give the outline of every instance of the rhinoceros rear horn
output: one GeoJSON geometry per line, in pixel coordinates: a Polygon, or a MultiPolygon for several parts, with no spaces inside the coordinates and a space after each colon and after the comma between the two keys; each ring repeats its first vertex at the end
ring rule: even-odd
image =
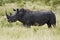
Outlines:
{"type": "Polygon", "coordinates": [[[12,13],[9,13],[9,15],[12,15],[12,13]]]}

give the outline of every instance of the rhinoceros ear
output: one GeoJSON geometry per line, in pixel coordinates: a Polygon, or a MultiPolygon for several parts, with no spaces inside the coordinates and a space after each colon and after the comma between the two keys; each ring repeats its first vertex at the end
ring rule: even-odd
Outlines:
{"type": "Polygon", "coordinates": [[[16,11],[16,9],[13,9],[13,11],[16,11]]]}
{"type": "Polygon", "coordinates": [[[17,12],[19,12],[19,9],[17,9],[17,12]]]}

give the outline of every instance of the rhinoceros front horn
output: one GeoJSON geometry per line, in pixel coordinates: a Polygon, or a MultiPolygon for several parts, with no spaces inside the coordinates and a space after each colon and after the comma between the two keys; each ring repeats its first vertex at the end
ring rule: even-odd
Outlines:
{"type": "Polygon", "coordinates": [[[8,16],[7,12],[6,11],[6,16],[8,16]]]}
{"type": "Polygon", "coordinates": [[[6,12],[6,16],[11,16],[13,14],[11,13],[7,14],[6,12]]]}
{"type": "Polygon", "coordinates": [[[9,17],[13,14],[7,14],[7,11],[6,14],[7,18],[11,18],[9,17]]]}
{"type": "Polygon", "coordinates": [[[9,16],[6,12],[6,16],[8,20],[9,16]]]}

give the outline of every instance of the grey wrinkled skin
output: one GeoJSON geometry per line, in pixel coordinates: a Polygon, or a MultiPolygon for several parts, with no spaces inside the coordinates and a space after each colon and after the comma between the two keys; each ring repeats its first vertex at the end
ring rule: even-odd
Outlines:
{"type": "Polygon", "coordinates": [[[38,24],[40,26],[46,24],[47,24],[48,28],[51,28],[53,24],[53,28],[56,24],[56,19],[55,14],[51,11],[32,11],[22,8],[20,9],[15,9],[17,10],[13,9],[15,12],[15,14],[13,15],[8,15],[6,12],[6,15],[9,23],[10,22],[16,22],[17,20],[23,23],[24,26],[28,26],[28,27],[32,25],[37,25],[38,24]]]}

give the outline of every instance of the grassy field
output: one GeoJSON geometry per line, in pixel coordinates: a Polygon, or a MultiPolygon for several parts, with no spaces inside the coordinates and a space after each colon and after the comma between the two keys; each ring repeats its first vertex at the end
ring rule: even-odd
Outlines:
{"type": "MultiPolygon", "coordinates": [[[[9,12],[14,13],[12,9],[15,8],[16,9],[17,8],[21,8],[19,4],[13,3],[8,4],[10,3],[3,5],[5,6],[0,6],[0,40],[60,40],[60,6],[58,6],[56,10],[53,10],[54,14],[55,12],[57,24],[55,28],[51,28],[49,29],[46,24],[42,26],[31,26],[31,28],[27,28],[22,25],[23,24],[18,21],[13,23],[9,23],[6,18],[5,12],[6,10],[9,14],[9,12]]],[[[51,6],[46,6],[35,4],[33,4],[29,2],[28,2],[24,5],[23,9],[24,8],[32,10],[51,10],[51,6]]]]}

